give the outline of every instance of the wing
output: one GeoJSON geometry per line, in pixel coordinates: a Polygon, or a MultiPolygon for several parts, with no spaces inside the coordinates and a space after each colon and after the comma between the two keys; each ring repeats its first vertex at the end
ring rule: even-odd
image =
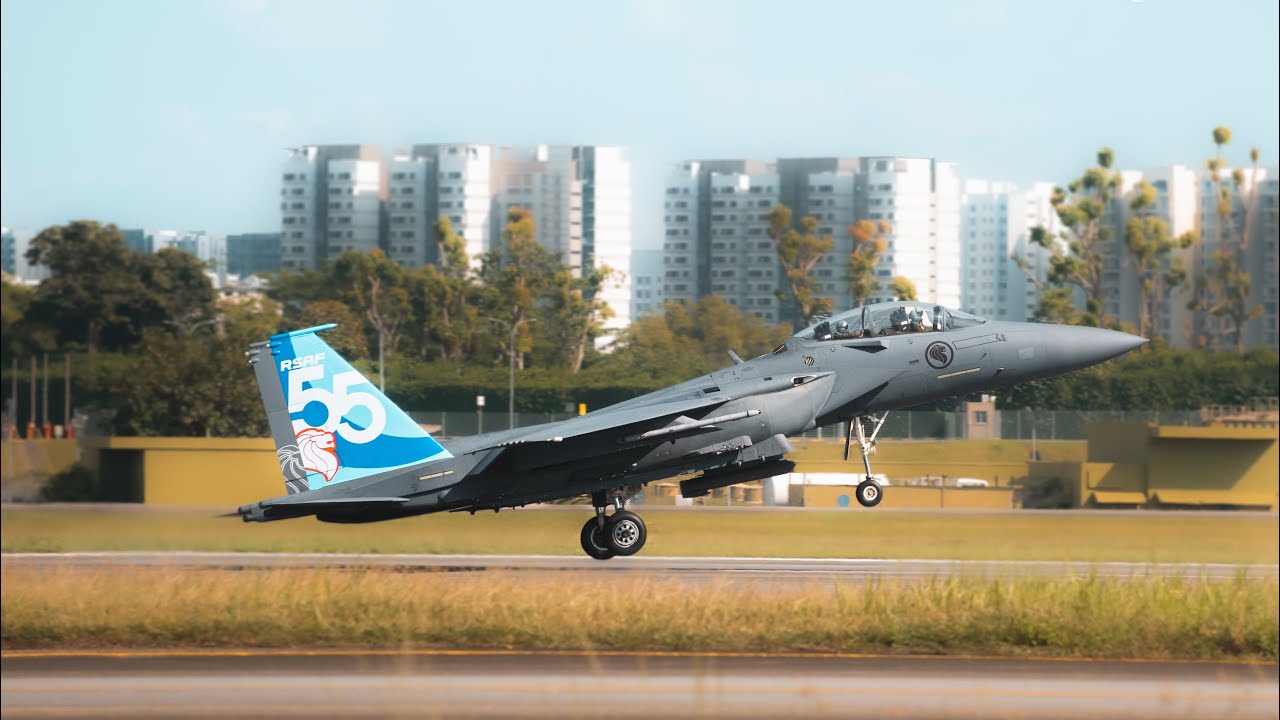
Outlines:
{"type": "Polygon", "coordinates": [[[238,512],[243,517],[262,515],[261,519],[280,519],[305,516],[328,512],[347,514],[357,514],[373,512],[379,513],[392,511],[409,502],[409,498],[401,497],[362,497],[296,500],[291,499],[304,495],[291,495],[285,497],[267,500],[252,505],[241,507],[238,512]]]}
{"type": "Polygon", "coordinates": [[[563,421],[530,428],[528,432],[505,437],[496,442],[472,449],[471,453],[491,448],[534,443],[556,443],[603,431],[629,431],[639,425],[657,425],[684,414],[721,405],[730,400],[729,396],[718,395],[712,396],[621,407],[615,410],[607,410],[563,421]]]}

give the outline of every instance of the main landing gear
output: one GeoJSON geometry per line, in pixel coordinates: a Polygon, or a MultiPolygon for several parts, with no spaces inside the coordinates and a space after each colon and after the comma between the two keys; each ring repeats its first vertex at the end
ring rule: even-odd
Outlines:
{"type": "Polygon", "coordinates": [[[887,411],[878,417],[871,415],[854,417],[848,424],[844,453],[845,462],[849,460],[851,443],[856,432],[864,464],[865,472],[864,480],[856,487],[855,495],[858,503],[865,507],[873,507],[879,504],[883,496],[882,487],[873,479],[868,456],[874,452],[876,438],[887,417],[887,411]],[[868,438],[864,422],[873,423],[873,428],[868,438]]]}
{"type": "Polygon", "coordinates": [[[624,509],[624,499],[621,494],[615,495],[613,501],[615,509],[612,515],[605,516],[608,505],[605,492],[601,491],[592,494],[592,501],[597,516],[588,520],[583,526],[580,537],[582,547],[589,556],[599,560],[606,560],[616,556],[629,556],[638,552],[645,544],[647,537],[647,529],[642,519],[634,513],[624,509]]]}

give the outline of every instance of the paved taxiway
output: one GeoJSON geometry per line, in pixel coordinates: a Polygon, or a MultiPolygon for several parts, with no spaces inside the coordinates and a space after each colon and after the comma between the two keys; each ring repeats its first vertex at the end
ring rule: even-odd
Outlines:
{"type": "Polygon", "coordinates": [[[921,579],[956,576],[997,577],[1065,577],[1088,576],[1125,578],[1158,576],[1216,580],[1249,577],[1274,577],[1280,573],[1280,566],[1197,563],[1074,562],[894,559],[764,558],[634,556],[601,562],[584,556],[271,553],[174,552],[80,552],[74,553],[7,553],[0,556],[5,567],[17,565],[87,569],[120,566],[166,567],[241,570],[275,568],[374,568],[402,572],[468,572],[501,571],[532,575],[545,575],[560,572],[601,572],[642,575],[662,579],[757,581],[790,583],[829,582],[834,578],[855,581],[874,579],[921,579]]]}
{"type": "Polygon", "coordinates": [[[170,652],[109,654],[5,653],[0,663],[3,680],[1,707],[6,718],[81,717],[478,717],[482,718],[653,717],[781,718],[790,717],[955,718],[1163,718],[1196,717],[1270,718],[1277,717],[1277,665],[845,656],[766,656],[699,654],[482,653],[466,652],[170,652]]]}

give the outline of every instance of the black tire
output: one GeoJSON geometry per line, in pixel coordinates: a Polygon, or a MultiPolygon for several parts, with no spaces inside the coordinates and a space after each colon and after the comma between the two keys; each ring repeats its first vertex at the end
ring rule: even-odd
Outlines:
{"type": "Polygon", "coordinates": [[[883,491],[880,485],[873,480],[867,479],[857,485],[856,492],[856,497],[859,504],[865,507],[874,507],[880,503],[883,497],[883,491]]]}
{"type": "Polygon", "coordinates": [[[647,539],[647,528],[639,516],[629,511],[620,511],[613,514],[606,523],[606,529],[605,542],[612,553],[619,556],[630,556],[638,552],[644,545],[647,539]]]}
{"type": "Polygon", "coordinates": [[[608,546],[605,540],[608,524],[602,529],[596,517],[592,517],[584,525],[580,534],[580,539],[583,550],[591,557],[598,560],[606,560],[612,558],[615,553],[608,546]]]}

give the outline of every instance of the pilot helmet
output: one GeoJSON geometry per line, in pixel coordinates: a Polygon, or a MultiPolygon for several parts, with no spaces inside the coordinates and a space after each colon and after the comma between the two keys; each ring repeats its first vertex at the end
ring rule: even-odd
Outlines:
{"type": "Polygon", "coordinates": [[[849,329],[849,324],[847,320],[839,320],[836,325],[836,331],[839,333],[847,333],[849,329]]]}

